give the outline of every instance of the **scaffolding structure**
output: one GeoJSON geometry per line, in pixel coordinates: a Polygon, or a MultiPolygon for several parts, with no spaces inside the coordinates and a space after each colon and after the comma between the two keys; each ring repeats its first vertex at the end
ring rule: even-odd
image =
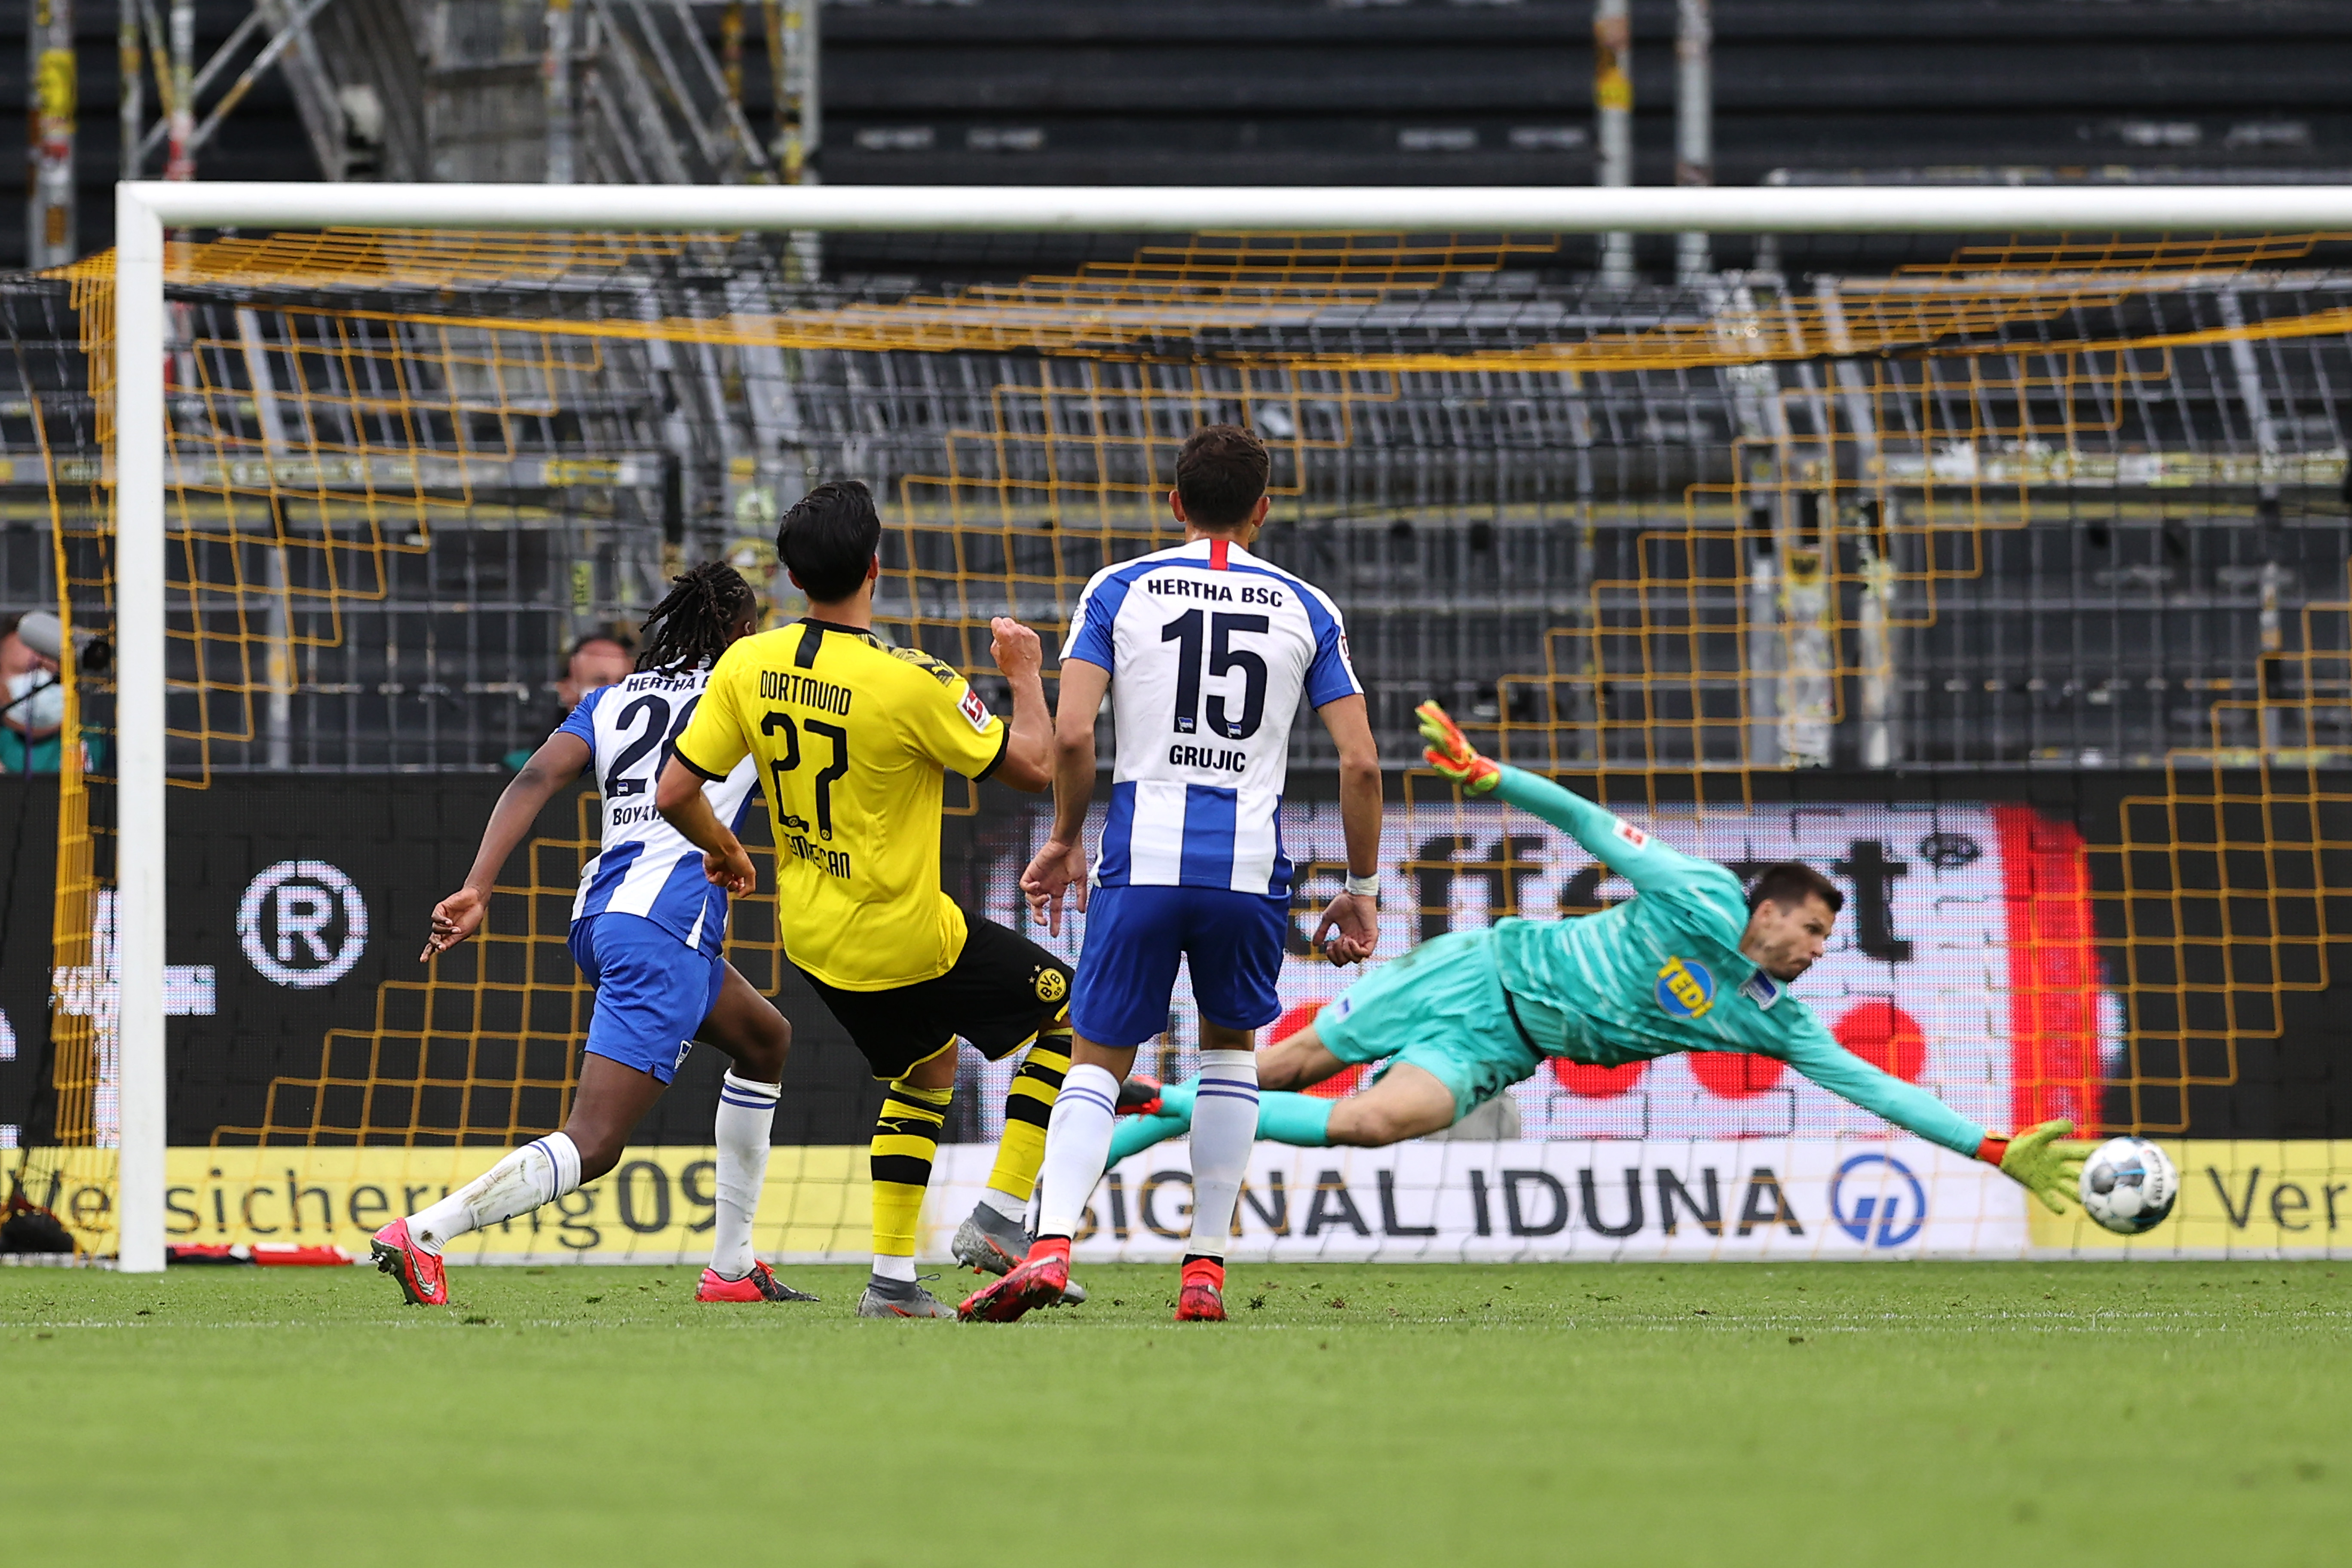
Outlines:
{"type": "MultiPolygon", "coordinates": [[[[487,768],[541,733],[562,647],[638,617],[678,562],[723,552],[759,564],[781,510],[821,478],[864,479],[890,506],[884,608],[905,635],[968,667],[991,614],[1059,623],[1091,571],[1167,537],[1167,465],[1188,430],[1223,418],[1256,426],[1276,451],[1271,553],[1326,585],[1345,606],[1387,754],[1412,757],[1412,705],[1433,693],[1487,727],[1515,759],[1554,767],[2096,767],[2157,764],[2179,750],[2352,749],[2352,709],[2325,663],[2348,646],[2317,607],[2344,599],[2352,531],[2342,491],[2352,283],[2326,240],[1979,254],[1875,279],[1730,278],[1629,295],[1549,274],[1544,237],[1201,239],[953,288],[881,269],[810,279],[788,238],[529,238],[340,232],[195,245],[178,253],[173,476],[198,593],[174,651],[174,768],[487,768]]],[[[23,369],[46,353],[103,368],[102,267],[12,287],[23,369]]],[[[0,604],[49,600],[36,439],[11,426],[19,545],[0,563],[0,604]]],[[[96,420],[53,441],[70,555],[103,542],[96,420]]]]}
{"type": "Polygon", "coordinates": [[[814,5],[766,4],[759,35],[776,76],[800,85],[772,137],[757,134],[743,111],[743,5],[727,7],[723,59],[715,55],[683,0],[259,0],[257,9],[280,37],[301,33],[284,68],[321,169],[332,180],[713,184],[799,178],[802,129],[814,97],[814,5]]]}

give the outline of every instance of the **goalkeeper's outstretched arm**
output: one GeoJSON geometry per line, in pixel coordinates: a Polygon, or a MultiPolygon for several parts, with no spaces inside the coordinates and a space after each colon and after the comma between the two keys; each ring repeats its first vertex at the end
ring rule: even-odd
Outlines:
{"type": "Polygon", "coordinates": [[[2013,1136],[1988,1131],[1926,1090],[1886,1073],[1844,1049],[1816,1019],[1806,1015],[1810,1026],[1789,1039],[1786,1059],[1811,1081],[1929,1142],[1995,1165],[2029,1190],[2053,1213],[2066,1213],[2066,1195],[2075,1191],[2082,1162],[2093,1145],[2068,1140],[2074,1123],[2062,1119],[2046,1121],[2013,1136]]]}
{"type": "Polygon", "coordinates": [[[1808,1026],[1787,1040],[1786,1059],[1814,1084],[1924,1139],[1965,1156],[1977,1156],[1987,1137],[1986,1130],[1955,1110],[1930,1092],[1885,1072],[1849,1052],[1811,1015],[1801,1015],[1808,1026]]]}

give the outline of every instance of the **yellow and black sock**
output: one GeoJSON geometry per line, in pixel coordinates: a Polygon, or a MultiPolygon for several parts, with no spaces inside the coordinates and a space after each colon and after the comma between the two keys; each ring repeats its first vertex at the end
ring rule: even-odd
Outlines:
{"type": "Polygon", "coordinates": [[[953,1096],[952,1086],[934,1089],[919,1088],[899,1079],[889,1084],[870,1147],[875,1272],[887,1278],[913,1279],[913,1263],[919,1214],[944,1121],[953,1096]]]}
{"type": "Polygon", "coordinates": [[[988,1183],[989,1190],[1026,1208],[1043,1160],[1048,1120],[1069,1065],[1072,1037],[1066,1027],[1062,1032],[1042,1035],[1033,1043],[1011,1083],[1006,1099],[1003,1138],[988,1183]]]}

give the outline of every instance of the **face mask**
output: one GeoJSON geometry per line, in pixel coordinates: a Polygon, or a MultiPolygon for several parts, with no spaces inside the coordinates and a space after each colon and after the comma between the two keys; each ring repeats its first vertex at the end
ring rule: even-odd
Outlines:
{"type": "Polygon", "coordinates": [[[8,700],[12,702],[29,697],[8,711],[5,717],[17,728],[35,732],[58,728],[63,722],[65,701],[64,689],[53,673],[37,668],[9,678],[6,683],[8,700]]]}

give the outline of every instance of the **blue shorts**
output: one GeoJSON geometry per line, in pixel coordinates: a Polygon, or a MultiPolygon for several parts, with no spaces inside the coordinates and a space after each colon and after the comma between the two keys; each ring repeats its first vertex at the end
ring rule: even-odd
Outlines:
{"type": "Polygon", "coordinates": [[[1072,1026],[1086,1040],[1119,1049],[1138,1047],[1165,1030],[1179,958],[1189,958],[1192,992],[1203,1019],[1223,1027],[1251,1030],[1273,1022],[1281,1015],[1277,986],[1289,926],[1288,900],[1211,888],[1119,885],[1092,890],[1071,1007],[1072,1026]]]}
{"type": "Polygon", "coordinates": [[[687,1056],[696,1032],[718,1000],[726,969],[723,952],[715,942],[699,951],[687,947],[677,936],[642,916],[607,912],[572,923],[568,946],[584,978],[596,991],[585,1050],[647,1073],[667,1086],[687,1056]]]}

